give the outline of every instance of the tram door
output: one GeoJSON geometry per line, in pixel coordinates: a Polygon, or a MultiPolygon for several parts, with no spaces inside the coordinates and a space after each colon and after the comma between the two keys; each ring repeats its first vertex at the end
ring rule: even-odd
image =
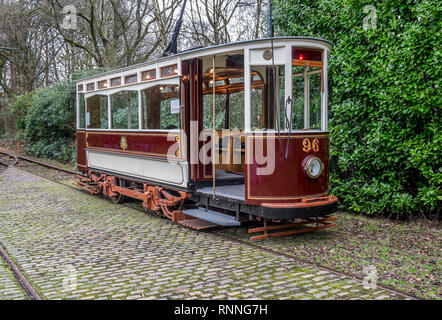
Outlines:
{"type": "Polygon", "coordinates": [[[203,128],[201,120],[202,116],[202,85],[201,81],[202,71],[202,59],[194,59],[190,60],[182,61],[182,90],[184,90],[182,96],[184,100],[184,125],[183,127],[186,134],[187,141],[186,142],[188,152],[187,152],[186,156],[189,163],[189,176],[192,181],[197,181],[206,180],[211,177],[210,167],[206,166],[200,161],[199,152],[203,145],[203,141],[200,141],[200,136],[202,132],[203,128]]]}
{"type": "Polygon", "coordinates": [[[243,67],[244,59],[242,54],[217,55],[215,62],[215,83],[213,83],[213,57],[206,57],[183,62],[183,87],[185,91],[186,121],[186,132],[189,137],[189,146],[190,175],[193,181],[212,181],[212,155],[213,115],[213,94],[215,90],[215,131],[217,135],[215,142],[215,152],[216,180],[224,178],[224,183],[228,180],[234,184],[243,182],[245,157],[244,140],[244,71],[243,67]]]}

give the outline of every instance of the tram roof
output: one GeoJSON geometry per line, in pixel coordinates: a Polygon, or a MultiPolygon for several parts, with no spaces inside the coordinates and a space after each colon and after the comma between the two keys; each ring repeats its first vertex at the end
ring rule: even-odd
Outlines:
{"type": "MultiPolygon", "coordinates": [[[[151,65],[160,62],[170,60],[179,57],[193,56],[197,53],[201,53],[201,56],[205,56],[204,51],[209,51],[214,49],[218,49],[225,48],[226,52],[230,49],[239,50],[246,47],[247,45],[251,45],[255,43],[266,42],[270,42],[272,38],[259,38],[261,39],[245,40],[241,41],[215,45],[213,46],[192,48],[184,51],[179,52],[175,54],[167,56],[128,66],[111,70],[75,80],[75,82],[82,82],[89,79],[101,78],[101,77],[119,73],[120,72],[128,71],[133,69],[151,65]]],[[[295,40],[303,41],[301,40],[312,42],[321,42],[325,45],[330,49],[332,48],[333,44],[329,41],[324,39],[311,37],[299,36],[285,36],[283,37],[274,37],[273,41],[279,42],[284,41],[291,41],[295,40]]]]}

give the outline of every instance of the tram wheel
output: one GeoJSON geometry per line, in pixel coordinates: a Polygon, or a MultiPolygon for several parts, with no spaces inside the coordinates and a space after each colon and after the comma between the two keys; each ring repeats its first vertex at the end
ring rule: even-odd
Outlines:
{"type": "MultiPolygon", "coordinates": [[[[110,196],[109,199],[112,202],[118,204],[118,203],[122,203],[126,198],[125,196],[119,193],[118,194],[117,196],[110,196]]],[[[123,183],[123,181],[119,178],[117,178],[116,181],[118,186],[121,186],[123,183]]]]}
{"type": "Polygon", "coordinates": [[[148,214],[153,216],[158,217],[160,218],[164,216],[162,211],[161,210],[157,211],[147,208],[144,208],[144,211],[148,214]]]}
{"type": "Polygon", "coordinates": [[[125,196],[120,194],[117,195],[119,196],[113,196],[109,197],[109,200],[114,203],[117,203],[115,204],[121,203],[125,200],[125,196]]]}

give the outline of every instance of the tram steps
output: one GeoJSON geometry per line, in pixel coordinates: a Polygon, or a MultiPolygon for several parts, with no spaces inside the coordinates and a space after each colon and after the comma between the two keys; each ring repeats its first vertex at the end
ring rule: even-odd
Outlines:
{"type": "Polygon", "coordinates": [[[191,217],[191,219],[188,219],[177,221],[177,223],[182,225],[188,228],[196,230],[206,230],[215,228],[219,228],[220,226],[211,222],[202,220],[200,219],[191,217]]]}
{"type": "Polygon", "coordinates": [[[240,226],[240,222],[235,219],[235,217],[225,214],[217,212],[212,210],[199,207],[201,208],[183,210],[183,214],[194,217],[198,219],[214,223],[221,226],[240,226]]]}

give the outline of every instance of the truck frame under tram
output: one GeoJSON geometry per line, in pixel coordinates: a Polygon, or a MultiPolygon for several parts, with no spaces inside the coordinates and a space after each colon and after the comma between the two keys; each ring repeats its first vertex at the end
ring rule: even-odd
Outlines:
{"type": "Polygon", "coordinates": [[[102,194],[115,203],[123,202],[127,197],[140,200],[147,211],[191,228],[199,230],[223,226],[238,226],[248,221],[259,221],[263,226],[250,228],[249,233],[259,233],[250,239],[260,239],[334,227],[332,214],[337,210],[337,198],[329,194],[329,134],[327,130],[328,100],[328,56],[332,45],[326,40],[303,37],[275,37],[194,49],[163,57],[156,60],[95,75],[77,81],[77,162],[78,174],[74,183],[81,188],[93,194],[102,194]]]}

